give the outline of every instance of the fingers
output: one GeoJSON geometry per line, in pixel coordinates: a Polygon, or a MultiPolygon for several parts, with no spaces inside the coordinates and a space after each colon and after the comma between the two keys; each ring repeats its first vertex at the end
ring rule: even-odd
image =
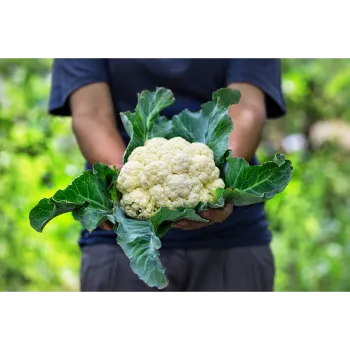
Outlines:
{"type": "Polygon", "coordinates": [[[208,223],[196,222],[188,220],[180,220],[172,225],[173,228],[177,228],[185,230],[188,230],[199,229],[207,226],[212,224],[214,223],[208,223]]]}
{"type": "Polygon", "coordinates": [[[181,229],[186,230],[200,229],[216,223],[222,222],[228,218],[232,212],[234,206],[230,204],[226,204],[222,209],[211,209],[204,211],[200,214],[203,218],[207,219],[211,222],[207,223],[204,223],[187,220],[181,220],[173,224],[172,227],[181,229]]]}
{"type": "Polygon", "coordinates": [[[216,223],[225,221],[230,215],[231,214],[233,209],[233,205],[231,204],[227,204],[221,209],[210,209],[203,212],[201,214],[202,217],[211,221],[212,222],[216,222],[216,223]]]}
{"type": "Polygon", "coordinates": [[[113,230],[113,224],[109,222],[106,221],[106,222],[101,223],[100,226],[103,230],[107,230],[109,231],[113,230]]]}

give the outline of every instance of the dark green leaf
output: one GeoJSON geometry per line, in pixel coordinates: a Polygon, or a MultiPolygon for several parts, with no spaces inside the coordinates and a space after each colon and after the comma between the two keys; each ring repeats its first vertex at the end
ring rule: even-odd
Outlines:
{"type": "Polygon", "coordinates": [[[40,232],[49,221],[55,217],[64,213],[72,212],[75,219],[83,223],[87,230],[91,231],[97,227],[102,221],[106,220],[108,215],[112,212],[113,203],[109,194],[110,181],[116,181],[116,173],[111,169],[106,169],[109,167],[102,165],[94,165],[94,171],[86,171],[78,177],[64,190],[59,190],[54,194],[52,198],[42,200],[34,207],[30,213],[30,221],[33,228],[40,232]]]}
{"type": "Polygon", "coordinates": [[[268,199],[263,195],[265,194],[258,195],[254,195],[238,189],[226,188],[223,194],[223,198],[224,198],[226,202],[233,204],[235,206],[244,206],[258,203],[263,202],[268,199]]]}
{"type": "Polygon", "coordinates": [[[170,90],[163,88],[157,88],[156,91],[152,92],[146,90],[141,92],[141,93],[138,97],[138,103],[136,108],[136,112],[139,113],[142,118],[146,123],[147,132],[149,132],[153,127],[156,119],[159,117],[159,113],[164,109],[174,103],[175,100],[173,94],[170,90]]]}
{"type": "MultiPolygon", "coordinates": [[[[40,200],[38,204],[32,209],[29,215],[30,224],[36,231],[41,232],[48,222],[55,217],[65,213],[72,211],[80,205],[75,203],[73,204],[56,202],[50,198],[45,198],[40,200]]],[[[80,204],[83,207],[87,205],[84,202],[80,204]]]]}
{"type": "Polygon", "coordinates": [[[110,196],[112,200],[119,203],[119,199],[117,195],[117,191],[115,186],[120,170],[118,169],[114,166],[114,169],[111,169],[108,165],[98,163],[93,165],[93,172],[97,177],[102,184],[104,188],[108,191],[110,196]]]}
{"type": "Polygon", "coordinates": [[[147,221],[143,221],[127,218],[119,207],[115,205],[114,212],[114,218],[110,218],[112,222],[117,222],[116,231],[118,235],[117,241],[129,259],[131,268],[147,285],[161,289],[166,287],[168,282],[165,276],[165,270],[161,263],[158,250],[161,246],[160,238],[170,229],[171,223],[182,219],[186,219],[199,222],[208,222],[208,220],[200,217],[193,208],[180,208],[176,210],[172,210],[165,208],[161,208],[159,212],[147,221]]]}
{"type": "Polygon", "coordinates": [[[230,105],[239,103],[241,96],[241,94],[239,90],[232,89],[228,88],[223,88],[218,90],[213,93],[213,100],[219,104],[221,106],[228,108],[230,105]]]}
{"type": "Polygon", "coordinates": [[[228,158],[224,167],[225,177],[225,183],[231,187],[225,189],[223,196],[227,201],[235,205],[248,205],[264,201],[272,198],[278,193],[282,192],[291,179],[293,168],[290,161],[286,160],[284,155],[276,154],[274,160],[260,165],[250,166],[245,161],[240,158],[228,158]]]}
{"type": "Polygon", "coordinates": [[[161,242],[155,233],[153,226],[150,221],[143,221],[127,218],[119,207],[115,206],[114,215],[116,222],[118,222],[117,231],[118,236],[117,241],[130,261],[130,267],[135,274],[150,287],[157,287],[159,290],[164,288],[169,284],[165,275],[165,269],[161,263],[158,250],[161,246],[161,242]]]}
{"type": "Polygon", "coordinates": [[[147,90],[141,92],[138,96],[138,103],[134,113],[128,112],[120,113],[121,119],[127,132],[130,137],[130,141],[123,158],[124,164],[133,150],[137,147],[143,146],[146,140],[150,138],[168,136],[172,128],[171,122],[164,117],[161,117],[159,113],[164,109],[174,103],[175,100],[171,91],[164,88],[157,88],[155,91],[151,92],[147,90]]]}
{"type": "Polygon", "coordinates": [[[229,89],[220,89],[213,94],[213,100],[202,105],[200,111],[192,112],[186,109],[178,115],[173,117],[173,132],[174,136],[180,136],[190,142],[200,142],[206,144],[213,150],[216,164],[220,166],[224,159],[223,157],[228,147],[228,139],[229,135],[233,129],[233,124],[228,112],[229,105],[237,103],[239,99],[236,91],[229,89]]]}
{"type": "Polygon", "coordinates": [[[115,185],[119,171],[111,169],[110,167],[104,164],[98,163],[97,163],[93,165],[93,174],[97,176],[97,177],[101,182],[104,188],[108,189],[115,185]]]}
{"type": "Polygon", "coordinates": [[[239,177],[242,173],[245,168],[249,168],[249,164],[247,163],[245,159],[236,157],[232,158],[231,156],[231,158],[227,158],[226,162],[224,166],[224,177],[223,179],[225,183],[226,187],[231,187],[235,188],[239,177]]]}
{"type": "Polygon", "coordinates": [[[160,116],[155,122],[153,128],[149,131],[148,138],[149,139],[156,137],[172,138],[172,129],[173,128],[172,121],[163,116],[160,116]]]}
{"type": "Polygon", "coordinates": [[[225,205],[225,201],[223,197],[224,189],[220,188],[219,187],[216,191],[215,196],[212,202],[204,203],[201,202],[196,208],[196,212],[198,212],[198,213],[208,209],[208,208],[213,209],[217,209],[221,208],[225,205]]]}
{"type": "Polygon", "coordinates": [[[173,210],[166,208],[161,208],[154,216],[150,218],[150,222],[151,222],[158,237],[164,236],[171,227],[171,223],[175,222],[182,219],[186,219],[188,220],[207,223],[209,221],[197,215],[193,208],[180,208],[173,210]]]}
{"type": "Polygon", "coordinates": [[[128,158],[131,153],[135,148],[143,146],[146,139],[147,132],[145,119],[144,121],[141,115],[136,113],[126,112],[124,113],[120,113],[121,119],[126,130],[130,138],[130,141],[127,147],[123,157],[123,163],[125,164],[128,158]]]}

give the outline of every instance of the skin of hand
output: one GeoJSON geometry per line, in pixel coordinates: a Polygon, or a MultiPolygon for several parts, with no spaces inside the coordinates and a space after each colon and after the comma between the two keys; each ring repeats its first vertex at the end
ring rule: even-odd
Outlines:
{"type": "Polygon", "coordinates": [[[117,129],[115,118],[115,113],[109,88],[106,83],[93,83],[85,86],[75,91],[70,98],[70,105],[72,113],[72,128],[79,147],[86,160],[91,164],[97,163],[112,164],[121,164],[125,149],[125,145],[117,129]]]}
{"type": "Polygon", "coordinates": [[[218,209],[209,209],[200,213],[200,216],[204,218],[209,220],[209,223],[193,222],[195,221],[185,220],[181,220],[172,225],[172,227],[177,228],[179,228],[185,230],[189,230],[198,229],[212,225],[212,224],[222,222],[226,220],[231,214],[233,210],[233,205],[231,204],[225,204],[224,208],[218,209]]]}

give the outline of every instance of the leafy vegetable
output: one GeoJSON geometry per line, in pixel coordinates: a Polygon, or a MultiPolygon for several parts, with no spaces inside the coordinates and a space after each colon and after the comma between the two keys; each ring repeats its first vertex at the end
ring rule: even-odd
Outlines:
{"type": "Polygon", "coordinates": [[[273,160],[257,166],[251,166],[243,159],[233,157],[228,149],[228,138],[233,126],[228,110],[229,106],[239,102],[240,96],[239,90],[221,89],[213,93],[212,100],[203,104],[198,112],[183,111],[170,120],[160,115],[161,111],[172,104],[174,100],[172,92],[164,88],[157,88],[154,92],[144,91],[138,95],[138,103],[134,111],[121,113],[122,122],[131,139],[124,155],[124,165],[134,149],[144,145],[146,140],[156,137],[172,138],[178,136],[190,142],[205,143],[214,153],[215,161],[226,188],[218,188],[212,201],[208,203],[198,203],[197,207],[171,209],[163,207],[147,220],[138,220],[128,217],[122,210],[119,204],[121,194],[116,188],[119,171],[110,169],[106,164],[95,164],[92,170],[85,171],[72,182],[66,189],[57,191],[51,198],[44,198],[32,209],[29,215],[31,226],[40,233],[47,223],[55,217],[71,211],[74,218],[82,223],[88,231],[94,230],[104,221],[108,220],[113,223],[118,243],[130,261],[130,267],[147,285],[161,289],[167,286],[166,272],[159,258],[159,250],[161,246],[161,238],[168,232],[173,222],[183,219],[208,222],[198,214],[208,208],[222,208],[226,201],[238,206],[261,202],[272,198],[284,189],[290,181],[293,169],[290,161],[286,160],[284,155],[276,154],[273,160]]]}
{"type": "Polygon", "coordinates": [[[30,213],[30,222],[32,227],[38,231],[41,232],[47,223],[55,217],[68,212],[72,212],[74,219],[79,221],[90,231],[99,226],[101,222],[107,220],[107,216],[112,213],[113,205],[109,192],[109,185],[108,180],[115,180],[116,177],[110,173],[111,169],[101,164],[94,165],[93,171],[89,170],[84,172],[81,176],[77,177],[65,190],[59,190],[49,199],[42,199],[39,203],[30,213]]]}

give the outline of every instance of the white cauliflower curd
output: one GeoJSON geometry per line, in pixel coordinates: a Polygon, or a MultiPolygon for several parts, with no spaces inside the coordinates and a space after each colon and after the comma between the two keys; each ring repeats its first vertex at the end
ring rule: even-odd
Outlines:
{"type": "Polygon", "coordinates": [[[198,142],[190,143],[180,137],[176,137],[169,140],[162,138],[154,138],[147,141],[144,146],[134,149],[130,155],[127,162],[122,168],[116,183],[117,189],[123,194],[120,204],[123,211],[130,217],[143,220],[147,220],[152,216],[162,207],[173,209],[181,207],[194,207],[200,202],[207,202],[213,200],[216,189],[225,187],[223,180],[219,178],[220,172],[215,165],[213,151],[206,145],[198,142]]]}

